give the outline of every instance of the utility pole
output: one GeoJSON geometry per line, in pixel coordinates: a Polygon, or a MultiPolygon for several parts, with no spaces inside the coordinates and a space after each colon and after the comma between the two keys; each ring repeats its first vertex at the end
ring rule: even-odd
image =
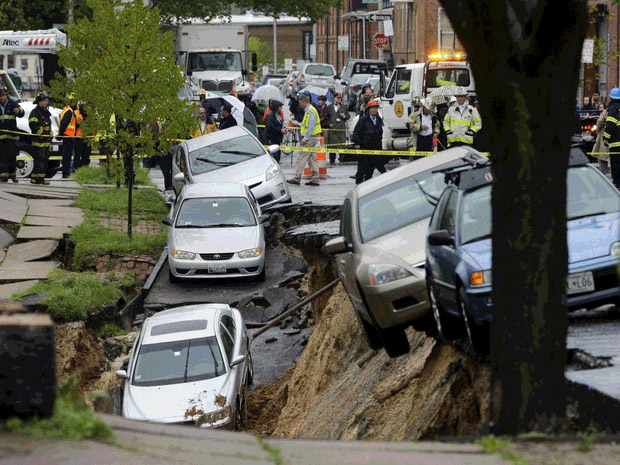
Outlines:
{"type": "MultiPolygon", "coordinates": [[[[378,0],[377,3],[377,7],[378,5],[377,11],[378,15],[381,15],[383,10],[383,0],[378,0]]],[[[381,20],[382,21],[378,21],[378,33],[382,34],[384,31],[383,21],[381,20]]],[[[384,54],[383,49],[378,49],[378,60],[383,60],[384,54]]]]}
{"type": "Polygon", "coordinates": [[[278,74],[277,65],[277,19],[278,18],[274,17],[273,26],[273,64],[274,74],[278,74]]]}
{"type": "Polygon", "coordinates": [[[72,22],[74,19],[74,0],[68,0],[68,22],[72,22]]]}

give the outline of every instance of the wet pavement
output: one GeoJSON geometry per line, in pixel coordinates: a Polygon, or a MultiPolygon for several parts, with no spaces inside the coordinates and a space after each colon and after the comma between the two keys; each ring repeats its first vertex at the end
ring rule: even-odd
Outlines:
{"type": "Polygon", "coordinates": [[[609,357],[612,366],[604,368],[574,371],[569,371],[565,374],[569,380],[587,385],[610,396],[620,400],[620,310],[612,307],[607,307],[590,314],[584,312],[582,318],[570,321],[567,343],[567,349],[580,349],[596,357],[609,357]],[[598,320],[594,318],[602,318],[598,320]]]}

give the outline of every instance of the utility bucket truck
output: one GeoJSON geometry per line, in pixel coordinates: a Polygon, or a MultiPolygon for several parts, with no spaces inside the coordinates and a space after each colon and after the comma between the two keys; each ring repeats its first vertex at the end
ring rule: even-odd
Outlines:
{"type": "Polygon", "coordinates": [[[390,141],[386,144],[386,149],[407,150],[407,138],[410,134],[406,124],[412,111],[412,99],[426,97],[437,88],[445,86],[460,86],[466,89],[471,103],[476,94],[474,79],[464,53],[460,52],[438,52],[429,56],[429,60],[425,63],[406,64],[395,67],[387,87],[381,96],[381,108],[384,121],[384,138],[390,141]]]}
{"type": "Polygon", "coordinates": [[[247,78],[250,61],[252,72],[257,71],[256,58],[256,53],[248,51],[248,29],[246,25],[235,25],[231,24],[215,25],[200,23],[184,24],[178,26],[176,40],[176,49],[179,59],[179,64],[182,66],[194,93],[203,88],[208,91],[218,91],[230,94],[236,95],[240,98],[248,97],[252,88],[251,83],[247,78]]]}

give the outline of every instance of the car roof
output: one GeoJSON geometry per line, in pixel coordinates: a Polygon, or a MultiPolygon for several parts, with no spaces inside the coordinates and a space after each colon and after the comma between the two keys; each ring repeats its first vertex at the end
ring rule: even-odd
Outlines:
{"type": "Polygon", "coordinates": [[[247,135],[253,135],[245,127],[237,125],[226,129],[216,131],[193,139],[189,139],[184,142],[187,148],[190,152],[199,148],[217,143],[247,135]]]}
{"type": "Polygon", "coordinates": [[[151,344],[209,337],[215,336],[215,325],[221,312],[231,309],[227,304],[200,304],[198,305],[184,306],[171,309],[160,312],[148,318],[145,322],[142,329],[143,333],[142,344],[151,344]]]}
{"type": "Polygon", "coordinates": [[[446,150],[414,161],[406,165],[387,172],[379,176],[364,182],[353,188],[351,192],[355,192],[358,197],[363,197],[388,185],[417,174],[434,169],[443,164],[460,159],[468,155],[481,159],[481,160],[486,158],[473,148],[463,146],[446,150]]]}
{"type": "Polygon", "coordinates": [[[247,197],[245,185],[241,183],[225,182],[220,183],[218,182],[210,182],[208,183],[203,183],[187,184],[182,188],[181,196],[185,198],[225,197],[247,197]]]}

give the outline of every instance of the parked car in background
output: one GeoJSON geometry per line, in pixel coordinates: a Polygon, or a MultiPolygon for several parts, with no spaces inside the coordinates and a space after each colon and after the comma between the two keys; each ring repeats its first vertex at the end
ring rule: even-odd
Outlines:
{"type": "Polygon", "coordinates": [[[404,328],[413,324],[416,329],[433,328],[426,288],[424,247],[427,227],[438,198],[446,187],[444,175],[434,171],[449,167],[461,167],[485,159],[482,155],[470,148],[456,148],[441,152],[390,171],[357,186],[348,193],[342,208],[340,226],[340,236],[328,242],[324,249],[335,256],[337,270],[370,346],[376,350],[384,347],[390,357],[396,357],[410,351],[404,328]]]}
{"type": "Polygon", "coordinates": [[[275,145],[265,149],[256,137],[243,127],[236,126],[179,143],[173,158],[173,188],[178,195],[185,184],[224,182],[239,182],[248,186],[260,205],[264,207],[278,203],[290,201],[291,197],[279,164],[270,155],[278,151],[279,147],[275,145]]]}
{"type": "Polygon", "coordinates": [[[235,429],[243,426],[246,418],[247,387],[252,383],[253,369],[247,330],[241,312],[225,304],[202,304],[175,308],[157,313],[145,320],[131,351],[127,369],[117,371],[115,375],[125,380],[122,405],[122,416],[128,419],[164,423],[189,424],[207,428],[235,429]]]}
{"type": "Polygon", "coordinates": [[[331,64],[323,63],[306,63],[300,71],[298,76],[294,79],[299,91],[308,86],[315,86],[327,88],[332,88],[334,85],[334,80],[336,73],[334,68],[331,64]]]}
{"type": "Polygon", "coordinates": [[[356,74],[346,86],[345,86],[343,94],[343,104],[348,106],[349,111],[355,111],[358,98],[362,90],[365,85],[370,85],[373,90],[373,95],[378,95],[378,90],[380,82],[380,77],[375,75],[365,74],[356,74]]]}
{"type": "Polygon", "coordinates": [[[280,89],[286,98],[289,98],[293,92],[297,92],[297,88],[294,87],[294,82],[300,71],[291,71],[285,79],[284,79],[280,85],[280,89]]]}
{"type": "Polygon", "coordinates": [[[288,76],[284,74],[267,74],[263,76],[263,77],[260,84],[262,86],[268,84],[270,79],[277,79],[279,80],[284,79],[288,76]]]}
{"type": "Polygon", "coordinates": [[[382,73],[388,78],[388,72],[387,63],[384,61],[369,59],[356,59],[350,58],[344,68],[338,79],[336,79],[335,88],[337,92],[344,92],[344,88],[352,82],[354,76],[360,74],[368,76],[373,75],[379,77],[382,73]]]}
{"type": "MultiPolygon", "coordinates": [[[[489,324],[493,318],[492,285],[491,201],[492,177],[490,166],[480,166],[453,177],[452,183],[442,194],[429,226],[426,247],[426,268],[429,294],[438,333],[448,340],[464,333],[474,351],[485,353],[489,348],[489,324]]],[[[566,279],[568,305],[570,309],[593,308],[603,304],[620,302],[620,284],[617,272],[620,254],[620,194],[603,174],[588,164],[588,159],[580,148],[573,148],[567,175],[568,192],[567,199],[567,240],[569,256],[568,275],[566,279]]]]}
{"type": "Polygon", "coordinates": [[[187,185],[182,190],[176,201],[169,218],[164,219],[164,224],[169,225],[168,249],[169,280],[174,283],[184,279],[209,278],[234,278],[253,277],[262,281],[265,276],[265,243],[264,224],[268,218],[261,214],[260,207],[246,185],[237,183],[225,183],[213,182],[209,183],[187,185]]]}

